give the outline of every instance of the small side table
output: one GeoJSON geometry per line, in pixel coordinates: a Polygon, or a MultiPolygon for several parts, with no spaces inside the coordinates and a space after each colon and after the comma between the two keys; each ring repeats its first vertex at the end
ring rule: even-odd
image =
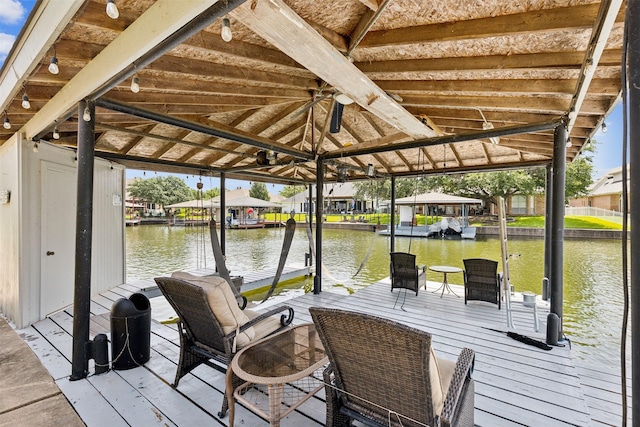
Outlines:
{"type": "Polygon", "coordinates": [[[227,368],[226,391],[229,404],[229,426],[233,427],[235,414],[234,399],[242,403],[255,413],[269,420],[271,426],[280,426],[280,420],[324,387],[322,379],[322,371],[329,362],[313,323],[309,323],[296,326],[265,338],[240,350],[227,368]],[[246,382],[233,390],[232,382],[233,374],[246,382]]]}
{"type": "Polygon", "coordinates": [[[430,266],[429,270],[436,272],[443,273],[444,274],[442,285],[435,291],[432,292],[434,293],[442,290],[441,295],[442,299],[445,289],[448,293],[452,293],[458,297],[461,297],[453,291],[449,285],[448,281],[447,274],[454,273],[462,273],[463,271],[460,267],[447,266],[430,266]]]}

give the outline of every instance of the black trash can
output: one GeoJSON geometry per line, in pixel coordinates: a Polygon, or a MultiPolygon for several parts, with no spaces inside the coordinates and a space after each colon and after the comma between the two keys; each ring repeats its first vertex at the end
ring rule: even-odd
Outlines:
{"type": "Polygon", "coordinates": [[[113,303],[110,317],[112,352],[112,370],[126,370],[145,364],[150,358],[150,334],[151,312],[150,302],[146,296],[140,293],[136,293],[127,298],[121,298],[113,303]]]}

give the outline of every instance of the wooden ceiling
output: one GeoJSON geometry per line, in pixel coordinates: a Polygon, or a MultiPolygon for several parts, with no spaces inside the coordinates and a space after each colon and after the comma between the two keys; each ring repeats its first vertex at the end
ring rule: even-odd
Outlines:
{"type": "MultiPolygon", "coordinates": [[[[214,17],[192,34],[179,29],[180,42],[165,49],[138,40],[153,36],[152,23],[161,19],[172,20],[170,0],[117,0],[119,19],[107,17],[104,0],[82,2],[27,72],[1,102],[12,124],[10,131],[0,127],[0,145],[22,127],[26,135],[69,147],[77,146],[77,109],[66,108],[83,99],[96,100],[96,154],[137,168],[215,175],[225,171],[229,177],[274,182],[316,181],[316,158],[329,157],[325,179],[335,179],[337,169],[343,165],[352,179],[364,177],[367,164],[373,164],[379,176],[459,172],[534,166],[549,163],[553,153],[553,128],[549,126],[525,133],[519,129],[566,120],[572,144],[566,152],[567,162],[574,159],[619,99],[625,2],[578,0],[479,1],[351,0],[286,0],[208,1],[214,17]],[[356,103],[345,105],[339,133],[328,132],[336,92],[346,93],[356,103]],[[221,16],[229,17],[233,38],[229,43],[221,39],[221,16]],[[102,79],[88,94],[77,88],[92,73],[102,79]],[[269,166],[257,166],[258,151],[279,153],[269,166]],[[55,46],[60,72],[56,76],[47,70],[55,46]],[[126,60],[128,54],[133,60],[111,72],[107,63],[126,60]],[[486,137],[492,128],[503,132],[496,144],[486,137]],[[135,72],[141,89],[135,94],[129,88],[135,72]],[[23,92],[29,95],[31,109],[21,107],[23,92]],[[57,122],[60,138],[54,140],[52,132],[57,122]]],[[[14,47],[2,70],[3,83],[10,72],[12,58],[22,53],[14,47]]]]}

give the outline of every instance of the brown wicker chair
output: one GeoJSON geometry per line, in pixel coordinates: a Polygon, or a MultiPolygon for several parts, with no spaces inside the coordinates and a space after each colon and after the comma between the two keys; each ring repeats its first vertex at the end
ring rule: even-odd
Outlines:
{"type": "Polygon", "coordinates": [[[417,297],[419,288],[426,285],[426,275],[425,266],[416,266],[416,256],[410,253],[398,252],[391,252],[391,291],[396,288],[402,288],[411,290],[415,292],[417,297]]]}
{"type": "Polygon", "coordinates": [[[498,262],[485,259],[476,258],[472,259],[463,259],[465,268],[464,275],[465,297],[465,305],[470,300],[484,301],[498,305],[498,309],[501,309],[500,280],[497,272],[498,262]]]}
{"type": "Polygon", "coordinates": [[[432,350],[430,334],[389,320],[365,314],[333,309],[310,307],[310,312],[330,362],[324,373],[327,411],[326,426],[347,426],[355,419],[367,425],[391,426],[449,426],[472,427],[474,423],[474,382],[471,377],[474,363],[474,352],[467,348],[463,349],[456,363],[435,357],[432,350]]]}
{"type": "MultiPolygon", "coordinates": [[[[228,333],[224,332],[223,327],[214,314],[206,293],[202,286],[175,278],[164,277],[154,279],[162,293],[175,311],[179,318],[177,325],[180,336],[180,355],[173,387],[177,387],[181,378],[203,363],[223,373],[237,350],[234,346],[236,334],[246,333],[249,328],[254,328],[255,336],[250,340],[253,342],[289,326],[295,314],[290,306],[282,306],[272,309],[265,313],[261,314],[247,310],[242,311],[250,320],[239,328],[228,333]],[[280,316],[279,320],[270,317],[281,312],[289,312],[280,316]]],[[[221,418],[225,416],[228,408],[228,402],[225,394],[221,410],[217,415],[221,418]]],[[[233,294],[229,288],[230,301],[235,302],[233,294]]],[[[241,381],[236,377],[234,387],[239,386],[241,381]]],[[[225,286],[229,286],[225,280],[218,278],[225,286]]]]}

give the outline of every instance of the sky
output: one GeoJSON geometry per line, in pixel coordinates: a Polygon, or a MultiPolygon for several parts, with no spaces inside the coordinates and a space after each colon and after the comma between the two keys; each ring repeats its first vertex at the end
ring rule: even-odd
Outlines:
{"type": "MultiPolygon", "coordinates": [[[[598,142],[593,157],[594,171],[593,180],[597,179],[609,170],[622,164],[622,109],[620,103],[605,120],[607,132],[603,133],[599,128],[593,138],[598,142]]],[[[0,0],[0,64],[3,64],[19,32],[36,0],[0,0]]],[[[234,189],[239,187],[250,188],[250,182],[227,179],[226,184],[227,189],[234,189]]],[[[218,178],[203,177],[202,181],[204,185],[204,189],[219,188],[220,184],[218,178]]],[[[127,178],[156,176],[156,173],[132,170],[127,170],[127,178]]],[[[190,188],[196,188],[199,177],[191,175],[176,175],[184,179],[190,188]]],[[[278,193],[283,185],[274,185],[268,184],[268,190],[272,193],[278,193]]],[[[158,173],[157,175],[166,176],[167,174],[158,173]]]]}

